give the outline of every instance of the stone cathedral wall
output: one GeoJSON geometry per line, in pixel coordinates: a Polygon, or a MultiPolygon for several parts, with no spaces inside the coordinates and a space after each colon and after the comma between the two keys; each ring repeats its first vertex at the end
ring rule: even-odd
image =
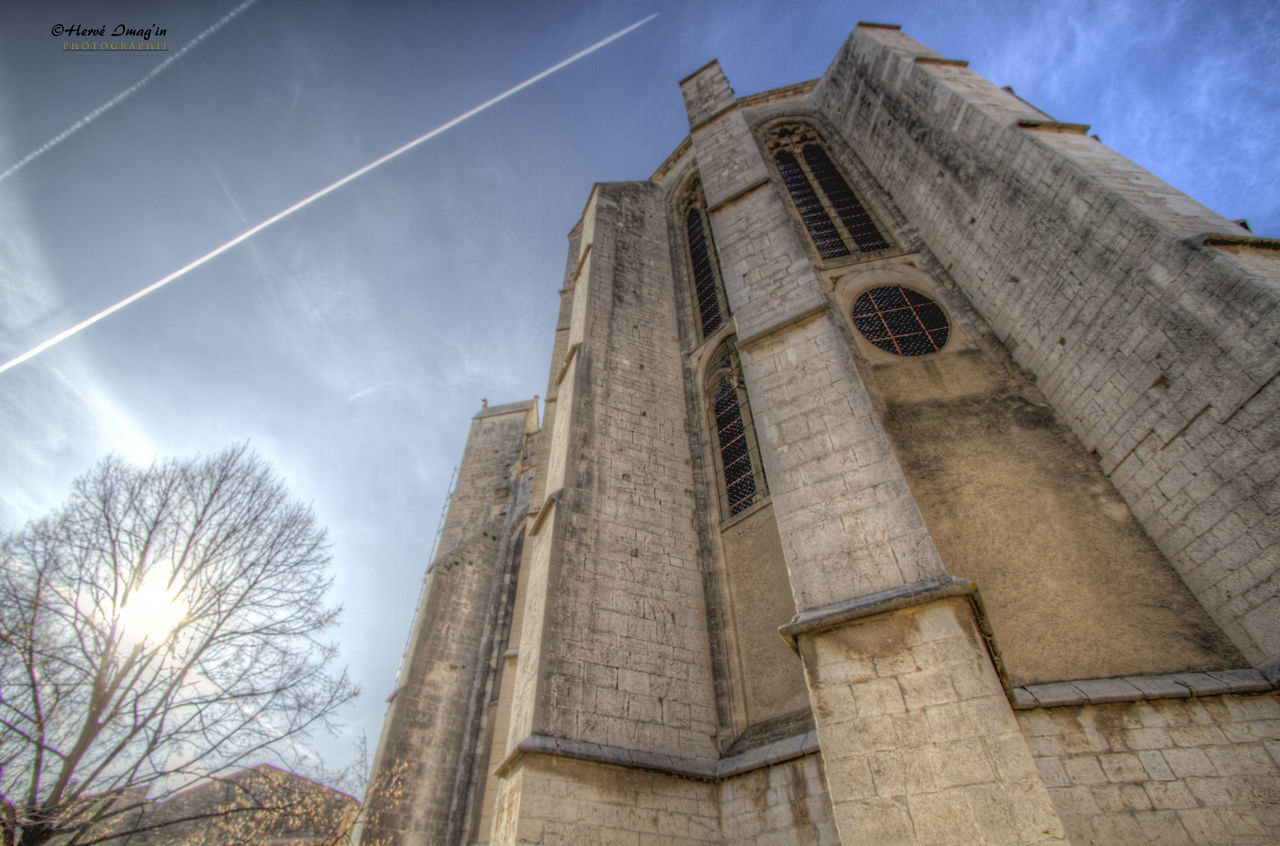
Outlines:
{"type": "Polygon", "coordinates": [[[1280,250],[1189,200],[1089,137],[1084,127],[1059,122],[886,25],[860,25],[820,81],[739,99],[714,61],[681,82],[691,135],[648,182],[596,184],[570,240],[541,432],[525,403],[478,414],[434,573],[379,755],[414,755],[410,804],[395,811],[404,842],[549,843],[1263,843],[1280,827],[1280,515],[1280,250]],[[832,260],[821,257],[771,154],[770,133],[792,124],[815,134],[883,234],[883,246],[832,260]],[[706,381],[728,348],[741,360],[733,393],[748,410],[767,494],[739,513],[727,510],[706,381]],[[948,317],[950,338],[937,352],[912,359],[877,350],[852,323],[851,305],[874,286],[901,286],[932,298],[948,317]],[[730,314],[717,329],[700,326],[683,205],[696,185],[730,314]]]}
{"type": "Polygon", "coordinates": [[[1227,696],[1169,699],[1021,711],[1017,714],[1051,798],[1073,843],[1227,844],[1272,842],[1280,824],[1280,702],[1274,696],[1227,696]]]}
{"type": "Polygon", "coordinates": [[[842,133],[1017,361],[1097,459],[1144,528],[1251,665],[1272,667],[1280,657],[1279,521],[1276,517],[1280,443],[1274,423],[1280,391],[1274,377],[1280,369],[1280,251],[1183,195],[1087,135],[1087,127],[1053,122],[1048,116],[892,28],[860,26],[814,91],[813,101],[842,133]]]}
{"type": "Polygon", "coordinates": [[[657,191],[644,185],[598,185],[588,214],[592,224],[583,236],[584,260],[574,288],[567,366],[561,379],[547,472],[551,512],[536,535],[533,579],[548,580],[539,602],[526,605],[519,666],[537,674],[536,691],[521,720],[513,721],[514,731],[686,757],[711,754],[715,723],[706,640],[706,622],[691,519],[692,497],[680,367],[666,251],[666,228],[657,191]],[[527,647],[537,637],[538,650],[531,656],[527,647]]]}
{"type": "Polygon", "coordinates": [[[375,760],[375,785],[379,774],[395,772],[406,787],[398,802],[388,795],[375,795],[371,801],[376,822],[365,829],[365,843],[409,844],[460,833],[466,826],[470,793],[485,765],[480,740],[484,735],[483,699],[490,681],[489,656],[503,604],[504,571],[516,523],[509,518],[528,509],[527,489],[515,484],[533,409],[532,401],[481,410],[474,418],[435,561],[428,572],[396,688],[391,697],[375,760]]]}

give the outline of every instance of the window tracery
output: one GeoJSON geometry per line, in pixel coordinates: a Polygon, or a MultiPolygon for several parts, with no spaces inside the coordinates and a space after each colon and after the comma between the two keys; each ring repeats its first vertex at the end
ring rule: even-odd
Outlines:
{"type": "Polygon", "coordinates": [[[857,253],[875,253],[889,248],[890,244],[877,227],[870,213],[856,195],[827,152],[826,146],[815,130],[803,124],[789,123],[773,129],[766,140],[766,145],[780,176],[815,247],[823,259],[839,258],[857,253]]]}
{"type": "Polygon", "coordinates": [[[946,343],[951,329],[944,312],[932,299],[918,292],[899,285],[877,287],[864,292],[854,301],[851,311],[851,319],[860,334],[879,349],[902,356],[920,356],[939,351],[946,343]]]}

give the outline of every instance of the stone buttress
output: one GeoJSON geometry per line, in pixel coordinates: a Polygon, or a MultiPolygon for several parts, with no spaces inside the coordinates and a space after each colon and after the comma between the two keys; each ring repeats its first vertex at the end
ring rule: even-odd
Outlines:
{"type": "Polygon", "coordinates": [[[535,400],[482,409],[474,418],[434,560],[429,567],[395,690],[391,695],[371,777],[369,817],[364,826],[363,843],[406,844],[471,842],[488,767],[486,737],[493,731],[489,696],[498,679],[517,575],[532,481],[531,438],[538,430],[535,400]]]}
{"type": "Polygon", "coordinates": [[[541,431],[529,403],[479,414],[379,750],[379,766],[406,761],[405,799],[382,815],[395,843],[867,843],[1264,842],[1280,825],[1280,587],[1280,341],[1280,242],[1254,237],[1107,149],[1081,125],[1060,122],[887,25],[860,24],[821,79],[739,99],[715,61],[680,82],[691,133],[646,182],[597,183],[571,236],[541,431]],[[916,315],[908,330],[889,310],[916,315]]]}

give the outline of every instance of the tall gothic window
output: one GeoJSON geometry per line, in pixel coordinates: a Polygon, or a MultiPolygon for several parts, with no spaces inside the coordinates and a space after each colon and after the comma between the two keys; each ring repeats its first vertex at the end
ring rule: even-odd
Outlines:
{"type": "Polygon", "coordinates": [[[821,139],[813,129],[801,124],[786,124],[773,130],[767,140],[768,150],[819,255],[825,260],[861,253],[875,253],[890,247],[889,243],[879,231],[873,219],[831,159],[821,139]]]}
{"type": "Polygon", "coordinates": [[[694,295],[701,338],[706,338],[720,328],[729,313],[709,219],[707,214],[705,197],[699,180],[695,178],[686,190],[681,206],[684,219],[686,241],[693,277],[694,295]]]}
{"type": "Polygon", "coordinates": [[[767,497],[767,489],[737,352],[731,340],[727,340],[716,352],[706,374],[705,393],[720,478],[722,512],[725,518],[732,517],[767,497]]]}

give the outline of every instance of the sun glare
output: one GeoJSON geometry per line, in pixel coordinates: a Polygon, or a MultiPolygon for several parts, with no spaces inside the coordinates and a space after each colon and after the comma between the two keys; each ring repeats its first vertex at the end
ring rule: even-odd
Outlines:
{"type": "Polygon", "coordinates": [[[145,583],[131,593],[125,605],[120,611],[119,620],[123,630],[123,639],[131,645],[145,642],[156,643],[163,641],[181,622],[186,612],[186,605],[177,591],[168,592],[162,584],[145,583]]]}

